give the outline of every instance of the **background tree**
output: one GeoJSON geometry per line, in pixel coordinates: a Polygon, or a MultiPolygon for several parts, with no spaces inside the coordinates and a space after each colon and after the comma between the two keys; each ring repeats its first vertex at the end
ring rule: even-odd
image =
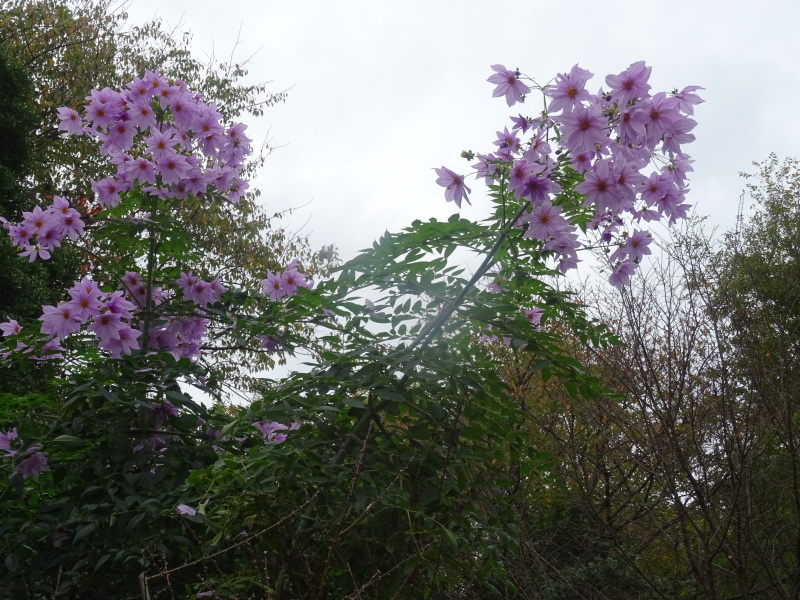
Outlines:
{"type": "Polygon", "coordinates": [[[778,597],[793,598],[800,596],[800,455],[799,440],[800,338],[800,163],[795,159],[786,159],[782,164],[774,154],[758,165],[756,173],[743,175],[747,181],[746,193],[754,203],[747,212],[741,210],[736,230],[727,234],[715,264],[719,280],[714,307],[728,324],[726,343],[730,349],[729,368],[733,375],[730,382],[743,408],[749,409],[745,416],[754,426],[736,432],[736,436],[751,436],[761,449],[752,479],[743,483],[747,488],[741,499],[742,509],[752,516],[749,526],[753,528],[752,569],[764,569],[766,583],[753,584],[754,591],[765,587],[778,597]]]}
{"type": "MultiPolygon", "coordinates": [[[[38,120],[33,86],[26,70],[3,45],[0,49],[0,214],[13,221],[19,220],[23,210],[28,208],[25,181],[34,170],[34,143],[38,120]]],[[[14,315],[24,318],[39,317],[41,303],[55,303],[72,280],[79,264],[75,253],[65,252],[50,262],[31,264],[19,260],[7,236],[3,235],[0,241],[0,300],[0,318],[4,319],[14,315]]],[[[20,368],[0,369],[0,391],[21,392],[38,388],[48,369],[40,365],[28,364],[20,368]]]]}
{"type": "Polygon", "coordinates": [[[533,425],[536,446],[551,466],[552,484],[544,492],[533,487],[530,502],[519,504],[528,533],[524,548],[530,557],[518,570],[532,563],[539,567],[526,578],[533,598],[562,596],[638,598],[642,592],[665,598],[797,598],[798,533],[797,410],[800,286],[800,169],[796,160],[779,161],[773,155],[751,175],[744,175],[753,207],[741,213],[737,228],[716,240],[697,221],[663,245],[662,257],[616,293],[597,287],[582,298],[599,320],[610,324],[623,345],[591,350],[573,340],[572,352],[614,395],[590,402],[556,380],[543,384],[535,378],[536,364],[508,356],[505,378],[533,425]]]}

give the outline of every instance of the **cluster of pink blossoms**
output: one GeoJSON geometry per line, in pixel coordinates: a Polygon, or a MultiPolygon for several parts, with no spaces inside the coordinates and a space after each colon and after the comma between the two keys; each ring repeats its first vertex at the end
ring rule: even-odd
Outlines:
{"type": "MultiPolygon", "coordinates": [[[[578,265],[577,251],[580,247],[577,225],[563,212],[559,202],[564,161],[584,179],[573,189],[584,196],[584,206],[592,210],[594,215],[589,227],[597,233],[599,243],[608,245],[612,285],[627,285],[642,256],[649,254],[650,237],[645,229],[633,229],[632,225],[665,219],[669,224],[686,217],[690,205],[685,202],[687,175],[692,170],[690,157],[682,152],[682,146],[694,140],[693,106],[703,101],[695,92],[701,88],[692,85],[679,92],[650,94],[649,78],[651,70],[641,60],[619,74],[606,76],[607,90],[590,93],[585,87],[593,74],[575,65],[569,73],[558,75],[554,84],[541,88],[549,102],[546,112],[534,118],[522,116],[512,117],[512,128],[497,132],[496,151],[486,155],[479,155],[475,173],[491,185],[502,178],[518,200],[527,200],[531,207],[516,223],[524,229],[524,236],[541,242],[544,250],[552,252],[557,260],[557,268],[563,273],[578,265]]],[[[494,96],[504,96],[509,107],[522,100],[532,89],[522,81],[520,73],[495,64],[489,81],[496,85],[494,96]]],[[[437,183],[445,188],[446,199],[460,205],[470,191],[461,175],[443,167],[437,170],[437,183]]]]}
{"type": "Polygon", "coordinates": [[[298,271],[298,265],[297,260],[293,260],[286,268],[283,273],[279,274],[268,271],[267,277],[259,282],[263,291],[271,300],[276,301],[284,297],[290,296],[296,293],[298,288],[302,287],[310,289],[313,284],[307,280],[304,274],[298,271]]]}
{"type": "Polygon", "coordinates": [[[76,282],[68,292],[71,299],[56,306],[43,306],[41,332],[56,340],[62,340],[70,334],[80,331],[84,324],[88,324],[87,330],[95,334],[99,341],[99,346],[110,353],[112,357],[119,357],[139,347],[140,331],[130,326],[136,306],[125,298],[123,292],[119,290],[110,293],[102,292],[96,283],[85,277],[80,282],[76,282]]]}
{"type": "Polygon", "coordinates": [[[212,191],[233,202],[237,202],[249,186],[240,176],[245,157],[251,153],[250,140],[244,133],[247,125],[235,124],[226,129],[222,124],[222,116],[213,103],[206,104],[199,95],[191,94],[183,81],[166,79],[156,70],[134,80],[118,91],[107,88],[91,91],[82,117],[75,109],[64,107],[58,109],[59,129],[75,135],[88,135],[101,141],[100,151],[116,166],[116,174],[91,183],[97,202],[103,206],[116,206],[121,200],[120,193],[130,190],[136,183],[153,195],[164,198],[185,199],[192,195],[199,199],[212,191]]]}
{"type": "MultiPolygon", "coordinates": [[[[147,283],[139,273],[128,271],[122,278],[122,289],[103,293],[96,283],[85,277],[68,290],[70,299],[53,306],[43,306],[41,333],[48,337],[40,355],[34,355],[32,347],[18,340],[16,351],[30,354],[30,358],[43,359],[61,358],[64,348],[59,343],[69,335],[80,332],[84,327],[98,339],[98,345],[116,359],[140,348],[140,339],[143,328],[136,312],[147,303],[147,283]]],[[[185,299],[197,305],[196,313],[188,316],[163,316],[153,322],[148,332],[148,346],[151,350],[169,352],[177,359],[184,358],[197,359],[210,322],[202,309],[219,301],[226,288],[217,277],[207,282],[188,271],[175,281],[185,299]]],[[[262,289],[273,301],[296,293],[298,287],[310,288],[312,284],[299,269],[295,259],[280,276],[269,272],[267,278],[261,281],[262,289]]],[[[150,287],[150,303],[155,307],[163,305],[173,295],[156,285],[150,287]]],[[[0,330],[4,336],[18,335],[23,329],[15,319],[0,324],[0,330]]],[[[280,344],[273,336],[262,336],[260,346],[274,352],[280,344]]]]}
{"type": "MultiPolygon", "coordinates": [[[[252,151],[242,123],[225,128],[215,105],[203,102],[200,96],[190,93],[182,81],[166,79],[157,72],[146,71],[143,78],[136,78],[120,90],[92,90],[82,114],[70,108],[59,108],[59,129],[73,135],[88,135],[101,141],[100,153],[108,158],[116,174],[91,183],[100,206],[117,206],[124,194],[135,186],[159,198],[183,199],[219,196],[236,203],[249,185],[240,177],[244,159],[252,151]]],[[[106,293],[86,277],[69,289],[70,299],[55,306],[44,306],[40,330],[47,338],[40,353],[18,339],[16,351],[37,359],[60,358],[64,349],[60,343],[65,337],[85,330],[96,335],[100,347],[117,358],[141,348],[143,331],[148,330],[147,345],[150,350],[170,352],[177,358],[197,359],[210,322],[204,309],[220,301],[226,288],[217,276],[208,282],[190,271],[181,273],[172,289],[180,290],[184,299],[195,305],[194,315],[176,315],[166,306],[175,304],[171,291],[149,283],[138,273],[129,270],[121,279],[121,289],[106,293]],[[161,315],[145,328],[137,312],[147,307],[160,307],[161,315]]],[[[0,219],[15,244],[29,260],[47,259],[65,236],[74,240],[85,233],[80,214],[63,198],[56,196],[51,207],[24,213],[20,225],[0,219]]],[[[310,287],[294,260],[281,275],[269,273],[261,283],[264,291],[273,301],[294,294],[299,286],[310,287]]],[[[15,320],[0,324],[4,336],[18,335],[22,329],[15,320]]]]}
{"type": "Polygon", "coordinates": [[[25,448],[23,442],[19,437],[16,428],[4,433],[0,431],[0,458],[14,459],[18,461],[17,465],[17,469],[25,479],[32,477],[36,478],[41,472],[49,470],[48,459],[47,454],[40,451],[42,444],[34,444],[25,448]]]}
{"type": "Polygon", "coordinates": [[[276,422],[268,422],[261,421],[252,423],[252,426],[261,432],[263,439],[270,444],[276,444],[284,442],[288,437],[287,433],[282,433],[282,431],[292,431],[300,428],[300,423],[294,422],[289,426],[276,422]]]}
{"type": "MultiPolygon", "coordinates": [[[[96,283],[85,277],[68,290],[70,300],[54,306],[44,306],[41,318],[41,333],[48,337],[40,355],[33,354],[33,348],[18,340],[16,351],[37,359],[50,359],[61,358],[64,349],[60,343],[68,336],[84,329],[96,336],[100,348],[109,352],[112,357],[118,358],[140,348],[140,339],[143,328],[136,314],[139,307],[143,306],[146,298],[146,284],[138,273],[129,271],[123,278],[123,289],[104,293],[96,283]]],[[[194,359],[200,356],[200,347],[209,323],[208,319],[196,316],[161,318],[149,328],[148,337],[149,347],[153,350],[171,352],[176,359],[184,357],[194,359]]],[[[0,331],[6,336],[21,334],[22,328],[16,320],[0,323],[0,331]]],[[[151,302],[157,307],[169,296],[160,287],[151,287],[151,302]]]]}
{"type": "Polygon", "coordinates": [[[181,276],[176,282],[182,291],[185,298],[193,302],[200,307],[205,307],[209,305],[218,302],[226,289],[218,277],[209,282],[193,275],[192,270],[187,273],[181,272],[181,276]]]}
{"type": "Polygon", "coordinates": [[[11,223],[1,216],[0,222],[8,232],[14,245],[22,250],[18,256],[27,257],[31,263],[38,257],[45,259],[50,258],[52,249],[59,247],[64,236],[74,241],[84,233],[84,224],[77,210],[71,207],[65,198],[55,195],[52,205],[44,209],[37,205],[31,212],[23,212],[23,220],[18,226],[11,223]]]}

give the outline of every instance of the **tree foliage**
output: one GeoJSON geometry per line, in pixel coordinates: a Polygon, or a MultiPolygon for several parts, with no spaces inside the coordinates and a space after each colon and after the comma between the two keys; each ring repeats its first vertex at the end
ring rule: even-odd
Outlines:
{"type": "MultiPolygon", "coordinates": [[[[606,383],[613,378],[595,356],[613,355],[614,336],[554,282],[577,261],[578,237],[601,228],[614,245],[612,282],[625,283],[640,260],[650,238],[625,234],[619,225],[651,201],[631,185],[614,198],[589,178],[608,178],[611,161],[635,155],[669,161],[652,174],[653,188],[665,190],[648,214],[680,219],[686,183],[677,140],[625,130],[618,103],[634,112],[658,102],[673,118],[651,127],[692,128],[690,88],[681,93],[624,100],[602,93],[574,106],[563,96],[559,109],[582,114],[514,119],[526,141],[503,132],[498,155],[480,157],[482,176],[488,179],[489,217],[479,224],[455,214],[445,221],[417,221],[398,233],[388,233],[317,285],[298,285],[300,264],[288,263],[294,284],[270,272],[254,290],[232,269],[210,294],[198,298],[198,282],[215,275],[202,267],[213,231],[196,215],[231,212],[229,183],[210,182],[197,192],[184,195],[159,159],[155,182],[133,177],[120,197],[88,199],[88,277],[70,288],[71,301],[44,310],[43,319],[2,323],[6,359],[57,365],[40,391],[0,394],[0,467],[9,477],[0,499],[0,545],[7,598],[243,598],[493,598],[641,593],[653,578],[630,554],[637,546],[627,532],[649,525],[636,503],[651,506],[659,497],[681,502],[691,470],[674,489],[654,490],[649,470],[618,464],[642,444],[619,414],[606,383]],[[197,356],[231,348],[256,353],[307,351],[314,358],[306,370],[264,385],[257,401],[240,409],[202,405],[181,389],[182,382],[218,395],[222,376],[197,356]],[[538,418],[542,428],[582,447],[539,448],[549,442],[528,420],[539,403],[563,408],[561,418],[538,418]],[[569,155],[590,142],[597,152],[596,173],[581,173],[569,155]],[[563,550],[557,561],[545,563],[532,535],[540,534],[563,550]],[[502,367],[508,356],[526,368],[519,373],[502,367]],[[600,122],[637,143],[611,138],[600,122]],[[475,263],[468,272],[461,263],[463,253],[471,254],[475,263]],[[77,296],[97,294],[90,311],[77,296]],[[539,503],[549,501],[555,511],[546,515],[539,503]],[[583,505],[562,491],[577,490],[583,505]],[[530,574],[530,563],[551,569],[530,574]]],[[[229,141],[208,146],[196,126],[171,162],[186,161],[199,171],[215,169],[229,141]]],[[[510,105],[530,91],[516,73],[496,64],[492,78],[510,105]]],[[[467,195],[463,177],[444,167],[437,171],[447,199],[459,202],[467,195]]],[[[582,88],[589,73],[576,67],[543,93],[554,98],[570,81],[582,88]]],[[[144,95],[166,123],[177,123],[175,105],[144,95]]],[[[154,154],[142,129],[126,143],[126,151],[154,154]]],[[[181,84],[154,76],[155,85],[188,95],[181,84]]],[[[21,246],[39,245],[39,232],[15,237],[21,246]]],[[[645,178],[620,159],[625,178],[645,178]]],[[[650,73],[643,63],[633,64],[638,78],[650,73]]]]}

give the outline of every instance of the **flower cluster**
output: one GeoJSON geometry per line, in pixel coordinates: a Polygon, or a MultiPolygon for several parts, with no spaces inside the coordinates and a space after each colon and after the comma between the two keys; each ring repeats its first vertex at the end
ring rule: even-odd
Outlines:
{"type": "Polygon", "coordinates": [[[17,466],[18,470],[25,479],[32,477],[36,478],[41,472],[49,470],[47,453],[41,452],[41,444],[32,444],[26,448],[18,435],[16,428],[4,433],[0,431],[0,458],[16,459],[18,461],[17,466]]]}
{"type": "Polygon", "coordinates": [[[206,334],[210,320],[199,315],[183,317],[171,317],[150,328],[148,339],[150,349],[168,352],[176,359],[185,358],[195,360],[200,357],[202,341],[206,334]]]}
{"type": "Polygon", "coordinates": [[[102,292],[97,284],[86,277],[75,283],[68,292],[71,299],[54,306],[43,306],[41,332],[56,340],[62,340],[70,334],[78,332],[84,324],[88,324],[88,331],[94,333],[99,341],[99,346],[110,353],[112,357],[119,357],[139,347],[140,330],[131,327],[136,306],[125,298],[123,291],[102,292]]]}
{"type": "MultiPolygon", "coordinates": [[[[190,93],[182,81],[165,79],[156,71],[146,71],[143,78],[136,78],[117,92],[108,88],[91,92],[81,113],[67,106],[58,110],[59,129],[71,135],[88,135],[100,141],[99,152],[109,160],[115,174],[91,183],[100,207],[115,207],[130,189],[141,190],[160,199],[182,200],[192,196],[197,199],[221,197],[237,203],[248,184],[240,177],[244,159],[252,151],[242,123],[224,128],[220,111],[197,95],[190,93]]],[[[16,350],[36,359],[60,358],[64,349],[60,343],[69,335],[84,331],[95,334],[100,347],[116,359],[145,345],[151,350],[170,352],[177,358],[197,359],[210,322],[207,307],[220,301],[226,288],[217,276],[207,281],[188,269],[171,285],[146,280],[136,271],[125,272],[119,290],[103,293],[95,282],[85,278],[69,290],[70,300],[44,307],[40,318],[44,344],[39,354],[18,338],[16,350]],[[180,296],[195,307],[188,312],[174,305],[180,296]],[[149,313],[144,324],[142,311],[149,313]]],[[[63,198],[56,196],[51,206],[23,213],[23,221],[17,225],[0,218],[14,243],[29,260],[47,259],[65,236],[74,240],[86,232],[79,213],[63,198]]],[[[273,301],[294,294],[299,286],[311,287],[294,260],[281,275],[269,273],[260,286],[273,301]]],[[[18,335],[22,327],[14,320],[0,325],[3,335],[18,335]]],[[[140,220],[152,223],[155,217],[147,212],[140,220]]]]}
{"type": "Polygon", "coordinates": [[[209,282],[205,281],[200,278],[193,275],[192,270],[187,273],[181,272],[181,276],[176,282],[182,291],[185,298],[193,302],[199,306],[204,307],[219,301],[222,295],[226,290],[218,276],[209,282]]]}
{"type": "MultiPolygon", "coordinates": [[[[61,358],[64,349],[59,343],[67,337],[84,329],[95,334],[100,348],[109,352],[114,359],[140,348],[140,337],[144,329],[136,314],[147,301],[147,283],[139,273],[129,270],[121,279],[122,288],[111,292],[102,292],[97,283],[85,277],[68,290],[70,300],[54,305],[42,307],[41,334],[47,336],[40,354],[33,354],[33,348],[21,341],[17,342],[16,351],[28,354],[30,358],[41,359],[61,358]]],[[[209,305],[219,301],[226,289],[217,277],[210,281],[203,280],[189,271],[174,282],[186,300],[198,306],[194,314],[163,316],[151,323],[147,337],[149,350],[170,352],[176,359],[185,358],[196,360],[200,355],[201,345],[210,323],[203,309],[209,305]]],[[[294,259],[281,274],[270,273],[261,283],[262,289],[273,300],[293,295],[299,287],[311,288],[312,284],[298,268],[298,263],[294,259]]],[[[150,301],[153,306],[160,306],[174,295],[154,284],[150,289],[150,301]]],[[[15,319],[0,324],[0,331],[4,336],[19,335],[23,328],[15,319]]],[[[277,350],[281,341],[273,336],[260,336],[261,346],[271,352],[277,350]]],[[[4,352],[0,356],[6,359],[10,353],[4,352]]]]}
{"type": "MultiPolygon", "coordinates": [[[[31,355],[32,359],[60,358],[63,350],[59,342],[71,334],[80,332],[85,325],[87,332],[95,334],[100,348],[107,351],[114,359],[140,348],[140,339],[143,329],[137,317],[137,308],[144,305],[146,285],[139,274],[129,271],[123,278],[123,290],[105,292],[100,289],[97,283],[85,277],[68,290],[70,300],[51,306],[43,306],[43,314],[39,319],[41,323],[41,333],[47,336],[41,355],[31,355]]],[[[183,357],[194,359],[199,358],[201,342],[206,333],[209,320],[196,314],[188,316],[163,318],[153,323],[148,332],[149,349],[170,352],[177,360],[183,357]]],[[[23,329],[15,319],[0,325],[0,331],[6,336],[19,334],[23,329]]],[[[162,303],[168,295],[158,287],[152,287],[151,300],[156,305],[162,303]]],[[[33,353],[33,348],[18,340],[16,352],[33,353]]]]}
{"type": "MultiPolygon", "coordinates": [[[[558,75],[553,84],[540,88],[549,102],[546,111],[536,117],[512,117],[512,128],[497,132],[496,151],[479,157],[475,173],[489,184],[503,181],[516,199],[530,204],[517,223],[526,238],[536,240],[557,259],[557,267],[562,273],[577,266],[579,249],[578,218],[561,204],[562,184],[569,174],[581,174],[582,181],[569,189],[583,195],[583,208],[591,211],[593,218],[586,225],[597,234],[600,244],[617,247],[608,250],[612,285],[627,285],[642,256],[650,253],[648,231],[638,228],[629,236],[627,222],[635,224],[665,219],[670,224],[687,216],[687,172],[692,171],[690,156],[683,153],[682,146],[694,140],[693,106],[702,102],[694,85],[669,94],[662,92],[651,95],[648,81],[652,69],[640,60],[621,73],[605,77],[607,88],[591,94],[586,87],[593,74],[577,65],[568,73],[558,75]]],[[[524,100],[531,89],[520,81],[520,73],[495,64],[489,81],[496,85],[494,96],[504,96],[509,106],[524,100]]],[[[446,188],[446,199],[460,204],[469,192],[463,177],[446,168],[437,169],[437,183],[446,188]]]]}
{"type": "Polygon", "coordinates": [[[301,424],[294,422],[290,427],[277,422],[272,422],[266,423],[262,421],[252,423],[252,426],[261,432],[264,440],[270,444],[276,444],[284,442],[287,438],[287,433],[279,433],[282,431],[292,431],[299,428],[301,424]]]}
{"type": "Polygon", "coordinates": [[[310,289],[313,285],[311,281],[307,280],[304,274],[298,271],[298,265],[297,260],[292,260],[283,272],[279,274],[268,271],[266,278],[259,281],[263,291],[271,300],[276,301],[284,297],[290,296],[296,293],[298,288],[302,287],[310,289]]]}
{"type": "Polygon", "coordinates": [[[54,196],[53,203],[44,209],[37,205],[31,212],[23,212],[23,220],[18,225],[14,225],[0,216],[0,222],[10,235],[13,245],[22,250],[18,256],[28,257],[29,262],[33,262],[37,257],[45,260],[51,257],[51,251],[61,245],[61,240],[65,237],[74,240],[84,233],[85,225],[76,209],[70,207],[69,203],[64,197],[54,196]]]}
{"type": "Polygon", "coordinates": [[[58,110],[59,129],[73,135],[88,135],[101,141],[100,151],[116,168],[116,174],[91,183],[97,202],[103,206],[116,206],[121,200],[120,194],[139,185],[150,194],[163,198],[185,199],[192,195],[199,199],[212,192],[237,203],[249,185],[241,176],[244,158],[251,153],[250,140],[245,134],[246,125],[235,124],[227,128],[222,125],[222,116],[213,103],[204,103],[200,95],[190,93],[183,81],[166,79],[157,71],[146,71],[143,78],[136,78],[118,91],[107,88],[92,91],[86,98],[83,117],[73,108],[63,107],[58,110]]]}

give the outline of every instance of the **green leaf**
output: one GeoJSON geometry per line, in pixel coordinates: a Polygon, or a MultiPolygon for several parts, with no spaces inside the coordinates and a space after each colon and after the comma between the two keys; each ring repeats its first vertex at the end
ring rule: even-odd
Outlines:
{"type": "Polygon", "coordinates": [[[78,448],[86,445],[89,443],[87,441],[72,435],[59,435],[50,442],[56,444],[63,446],[67,448],[78,448]]]}
{"type": "Polygon", "coordinates": [[[458,541],[454,533],[447,528],[443,528],[444,533],[447,540],[452,550],[457,551],[458,549],[458,541]]]}
{"type": "Polygon", "coordinates": [[[11,572],[15,571],[17,569],[19,561],[18,557],[15,555],[9,554],[5,559],[4,563],[6,568],[11,572]]]}
{"type": "Polygon", "coordinates": [[[129,532],[133,531],[144,518],[146,515],[146,513],[140,512],[133,516],[128,523],[125,529],[129,532]]]}
{"type": "Polygon", "coordinates": [[[94,570],[96,572],[113,556],[110,554],[106,554],[99,559],[95,565],[94,570]]]}
{"type": "Polygon", "coordinates": [[[91,534],[96,528],[96,523],[91,523],[79,529],[76,533],[73,539],[73,544],[91,534]]]}

